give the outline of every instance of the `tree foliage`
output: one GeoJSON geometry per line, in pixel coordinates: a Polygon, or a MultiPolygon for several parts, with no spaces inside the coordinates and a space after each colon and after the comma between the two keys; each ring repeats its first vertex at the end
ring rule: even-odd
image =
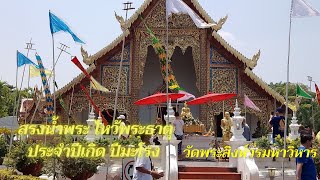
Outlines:
{"type": "MultiPolygon", "coordinates": [[[[13,116],[14,114],[14,108],[16,103],[17,95],[18,94],[20,93],[20,103],[22,98],[28,98],[32,97],[33,93],[31,88],[26,88],[22,90],[21,91],[16,89],[15,87],[11,85],[6,82],[0,81],[0,118],[2,117],[9,116],[13,116]]],[[[20,106],[21,105],[17,106],[20,107],[20,106]]]]}
{"type": "MultiPolygon", "coordinates": [[[[298,123],[307,126],[313,127],[313,117],[315,121],[315,130],[316,132],[320,130],[320,110],[316,99],[316,95],[314,92],[310,92],[308,87],[306,85],[300,84],[298,85],[302,88],[316,100],[314,101],[313,101],[309,99],[302,98],[299,109],[297,113],[297,115],[298,123]]],[[[269,86],[276,91],[285,98],[286,92],[286,83],[281,82],[275,83],[270,82],[269,86]]],[[[288,98],[289,102],[293,102],[295,100],[296,96],[296,87],[297,83],[289,83],[288,90],[288,98]]]]}

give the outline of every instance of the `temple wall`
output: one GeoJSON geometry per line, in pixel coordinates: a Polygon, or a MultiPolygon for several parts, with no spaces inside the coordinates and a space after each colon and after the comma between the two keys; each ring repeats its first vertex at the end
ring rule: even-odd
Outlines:
{"type": "MultiPolygon", "coordinates": [[[[244,93],[260,108],[262,112],[258,112],[248,108],[247,107],[246,112],[249,113],[254,114],[258,120],[262,120],[263,122],[267,122],[271,111],[273,107],[270,99],[265,95],[258,91],[251,88],[253,86],[257,86],[257,84],[250,84],[245,81],[240,74],[240,70],[238,66],[237,66],[218,52],[218,50],[214,47],[210,47],[210,82],[209,91],[213,93],[234,93],[238,94],[238,104],[244,114],[245,110],[243,103],[244,93]]],[[[211,105],[207,113],[209,118],[215,118],[213,117],[223,111],[223,102],[219,102],[211,105]]],[[[225,111],[233,112],[233,109],[235,105],[234,101],[229,100],[224,102],[224,107],[225,111]]]]}

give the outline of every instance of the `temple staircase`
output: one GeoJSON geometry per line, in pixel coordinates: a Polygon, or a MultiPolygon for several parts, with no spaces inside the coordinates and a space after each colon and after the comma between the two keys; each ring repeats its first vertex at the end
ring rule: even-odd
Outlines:
{"type": "Polygon", "coordinates": [[[236,168],[224,167],[203,167],[185,166],[179,166],[179,171],[178,176],[179,180],[189,180],[198,179],[209,180],[207,179],[216,180],[241,180],[241,175],[242,174],[238,173],[236,168]]]}

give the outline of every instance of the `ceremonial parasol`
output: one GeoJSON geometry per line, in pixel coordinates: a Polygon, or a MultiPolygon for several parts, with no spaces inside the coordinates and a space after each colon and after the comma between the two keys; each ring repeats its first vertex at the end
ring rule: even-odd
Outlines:
{"type": "MultiPolygon", "coordinates": [[[[139,100],[134,103],[134,104],[139,105],[147,105],[158,104],[163,103],[167,101],[167,94],[165,93],[157,93],[152,95],[139,100]]],[[[186,95],[185,94],[179,93],[168,93],[169,99],[171,99],[171,101],[177,100],[177,99],[182,97],[186,95]]]]}
{"type": "Polygon", "coordinates": [[[227,100],[232,98],[237,95],[236,94],[230,93],[209,93],[209,94],[202,96],[188,102],[187,104],[190,105],[204,104],[206,103],[217,102],[227,100]]]}

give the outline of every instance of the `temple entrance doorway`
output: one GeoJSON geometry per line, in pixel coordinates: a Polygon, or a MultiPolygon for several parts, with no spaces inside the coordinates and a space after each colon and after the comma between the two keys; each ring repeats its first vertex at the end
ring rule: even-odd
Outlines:
{"type": "MultiPolygon", "coordinates": [[[[172,61],[171,65],[175,76],[181,88],[182,88],[187,92],[199,97],[200,93],[196,86],[196,77],[192,53],[192,48],[189,46],[183,54],[182,51],[179,47],[176,47],[173,54],[171,59],[172,61]]],[[[149,96],[158,92],[166,92],[165,88],[166,86],[161,74],[160,65],[159,59],[152,46],[148,47],[147,57],[144,69],[143,78],[143,84],[140,90],[139,95],[139,99],[149,96]]],[[[147,106],[139,106],[139,120],[141,124],[154,124],[157,117],[157,112],[158,105],[151,105],[147,106]]],[[[189,107],[192,113],[194,118],[199,118],[199,105],[189,107]]],[[[161,108],[161,113],[163,110],[166,114],[166,107],[161,108]]],[[[183,105],[178,108],[179,114],[183,105]]],[[[182,101],[178,103],[183,103],[182,101]]]]}
{"type": "MultiPolygon", "coordinates": [[[[172,68],[175,76],[181,88],[185,91],[192,94],[196,97],[200,97],[200,93],[196,85],[196,73],[193,58],[192,52],[192,48],[190,47],[187,48],[184,53],[182,51],[180,47],[176,47],[173,54],[171,59],[172,61],[172,68]]],[[[188,106],[194,118],[199,118],[200,112],[199,107],[201,106],[197,105],[191,105],[193,106],[188,106]]],[[[181,107],[177,110],[180,114],[183,106],[183,102],[179,102],[181,107]]]]}

